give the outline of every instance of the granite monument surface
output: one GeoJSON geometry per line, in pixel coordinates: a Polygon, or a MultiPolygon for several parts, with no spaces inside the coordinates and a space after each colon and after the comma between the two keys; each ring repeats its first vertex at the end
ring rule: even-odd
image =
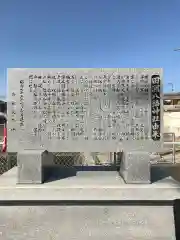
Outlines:
{"type": "Polygon", "coordinates": [[[18,174],[25,177],[18,178],[20,183],[27,182],[37,182],[33,179],[42,179],[38,177],[34,177],[34,173],[41,175],[42,166],[37,171],[33,170],[36,164],[29,164],[28,155],[37,155],[36,160],[38,166],[43,165],[44,151],[53,152],[117,152],[123,150],[124,154],[121,163],[120,173],[128,184],[133,182],[144,183],[150,182],[150,176],[149,163],[150,159],[149,152],[155,152],[161,148],[163,142],[162,131],[163,133],[162,118],[163,114],[162,105],[162,69],[137,69],[133,68],[127,69],[116,68],[78,69],[40,69],[8,69],[8,152],[18,152],[18,164],[20,172],[28,170],[29,174],[18,174]]]}

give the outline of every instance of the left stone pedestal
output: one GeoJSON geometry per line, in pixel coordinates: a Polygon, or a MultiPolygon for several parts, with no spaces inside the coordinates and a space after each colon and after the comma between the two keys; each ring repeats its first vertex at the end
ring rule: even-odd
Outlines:
{"type": "Polygon", "coordinates": [[[18,178],[17,182],[21,184],[34,184],[43,183],[48,177],[48,166],[49,166],[53,165],[54,161],[53,162],[54,156],[52,153],[42,150],[23,150],[25,151],[18,152],[17,158],[18,172],[18,178]]]}

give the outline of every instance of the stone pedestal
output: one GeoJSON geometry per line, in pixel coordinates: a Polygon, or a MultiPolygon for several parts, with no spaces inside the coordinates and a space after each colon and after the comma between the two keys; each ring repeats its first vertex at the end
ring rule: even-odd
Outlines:
{"type": "Polygon", "coordinates": [[[48,166],[49,166],[53,165],[54,161],[53,162],[54,156],[52,153],[42,150],[23,150],[25,151],[18,152],[17,158],[18,172],[18,183],[22,184],[24,183],[28,184],[39,183],[43,183],[49,176],[48,166]]]}
{"type": "Polygon", "coordinates": [[[120,174],[126,183],[145,183],[143,184],[151,183],[150,174],[150,153],[146,152],[139,152],[133,151],[135,152],[123,152],[122,154],[122,158],[120,164],[120,174]]]}

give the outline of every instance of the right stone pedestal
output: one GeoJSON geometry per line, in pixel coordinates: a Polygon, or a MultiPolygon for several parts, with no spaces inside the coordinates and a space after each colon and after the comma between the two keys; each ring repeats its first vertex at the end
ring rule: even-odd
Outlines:
{"type": "Polygon", "coordinates": [[[146,152],[139,152],[133,151],[135,152],[123,152],[120,164],[120,174],[126,183],[140,183],[144,184],[151,183],[150,166],[150,153],[146,152]]]}

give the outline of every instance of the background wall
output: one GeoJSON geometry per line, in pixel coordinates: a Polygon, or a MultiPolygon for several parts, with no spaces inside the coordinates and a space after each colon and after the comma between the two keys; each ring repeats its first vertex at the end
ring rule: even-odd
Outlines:
{"type": "Polygon", "coordinates": [[[180,112],[164,112],[164,132],[174,132],[176,137],[176,141],[180,141],[180,112]]]}

